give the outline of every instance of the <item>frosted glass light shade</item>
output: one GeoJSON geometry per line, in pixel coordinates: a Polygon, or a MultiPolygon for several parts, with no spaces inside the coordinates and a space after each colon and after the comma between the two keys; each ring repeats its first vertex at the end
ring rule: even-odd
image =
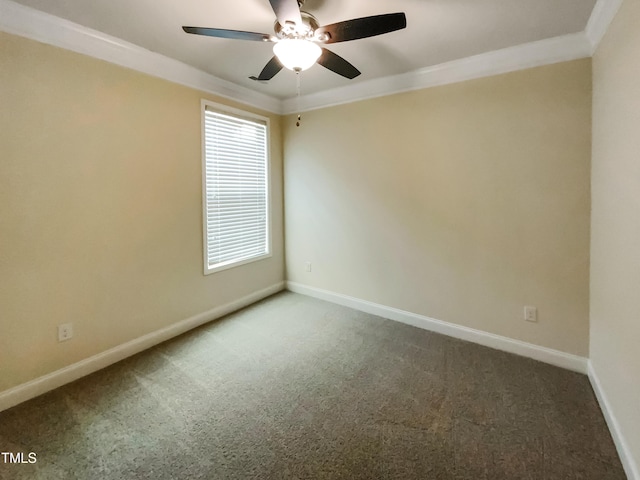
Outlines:
{"type": "Polygon", "coordinates": [[[274,53],[278,58],[284,67],[296,71],[302,71],[311,67],[317,60],[320,56],[322,52],[321,48],[315,43],[307,40],[295,39],[284,39],[277,42],[273,48],[274,53]]]}

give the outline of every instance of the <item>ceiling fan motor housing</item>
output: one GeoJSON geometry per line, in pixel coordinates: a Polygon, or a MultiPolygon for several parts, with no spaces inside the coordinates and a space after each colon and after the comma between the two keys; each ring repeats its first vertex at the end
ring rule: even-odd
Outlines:
{"type": "Polygon", "coordinates": [[[305,39],[309,40],[314,39],[314,31],[319,28],[319,24],[316,18],[312,14],[302,11],[300,13],[302,20],[302,26],[287,22],[283,25],[276,21],[274,24],[274,30],[277,37],[281,39],[287,38],[292,39],[305,39]]]}

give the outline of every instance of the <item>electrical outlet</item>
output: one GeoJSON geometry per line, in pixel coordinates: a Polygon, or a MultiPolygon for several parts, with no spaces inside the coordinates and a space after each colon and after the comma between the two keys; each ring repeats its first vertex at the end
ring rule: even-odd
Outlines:
{"type": "Polygon", "coordinates": [[[306,262],[305,264],[305,268],[306,272],[311,272],[312,268],[312,263],[310,262],[306,262]]]}
{"type": "Polygon", "coordinates": [[[524,319],[527,321],[532,322],[536,322],[538,321],[537,314],[537,308],[533,306],[525,306],[524,309],[524,319]]]}
{"type": "Polygon", "coordinates": [[[61,342],[69,340],[73,337],[73,327],[72,323],[65,323],[67,324],[62,324],[58,326],[58,341],[61,342]]]}

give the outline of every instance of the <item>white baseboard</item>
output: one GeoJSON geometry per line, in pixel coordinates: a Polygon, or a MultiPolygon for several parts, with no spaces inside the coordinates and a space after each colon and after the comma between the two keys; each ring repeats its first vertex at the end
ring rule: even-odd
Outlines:
{"type": "Polygon", "coordinates": [[[583,357],[528,343],[502,336],[431,318],[425,316],[383,305],[293,282],[287,282],[287,289],[294,292],[317,298],[420,328],[518,355],[530,358],[580,373],[586,374],[588,359],[583,357]]]}
{"type": "Polygon", "coordinates": [[[586,358],[470,328],[442,321],[417,314],[294,282],[286,282],[286,288],[291,291],[320,299],[393,320],[427,330],[530,358],[580,373],[587,374],[596,396],[611,434],[628,480],[640,480],[640,469],[633,457],[618,422],[591,362],[586,358]]]}
{"type": "Polygon", "coordinates": [[[640,480],[640,469],[638,465],[634,460],[630,450],[621,430],[620,425],[611,407],[611,405],[591,361],[588,361],[588,375],[597,399],[611,434],[622,464],[628,479],[629,480],[640,480]]]}
{"type": "Polygon", "coordinates": [[[108,350],[38,378],[0,393],[0,411],[4,410],[85,376],[197,327],[233,312],[274,294],[285,288],[285,282],[280,282],[248,295],[237,300],[196,315],[108,350]]]}

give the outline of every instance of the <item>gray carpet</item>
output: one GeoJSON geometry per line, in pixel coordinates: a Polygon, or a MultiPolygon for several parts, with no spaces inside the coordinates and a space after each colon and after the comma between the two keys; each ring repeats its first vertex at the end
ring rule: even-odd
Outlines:
{"type": "Polygon", "coordinates": [[[37,464],[9,465],[0,463],[0,478],[5,479],[522,479],[625,479],[624,473],[587,377],[534,361],[449,338],[292,293],[283,293],[0,414],[0,452],[37,452],[37,464]]]}

